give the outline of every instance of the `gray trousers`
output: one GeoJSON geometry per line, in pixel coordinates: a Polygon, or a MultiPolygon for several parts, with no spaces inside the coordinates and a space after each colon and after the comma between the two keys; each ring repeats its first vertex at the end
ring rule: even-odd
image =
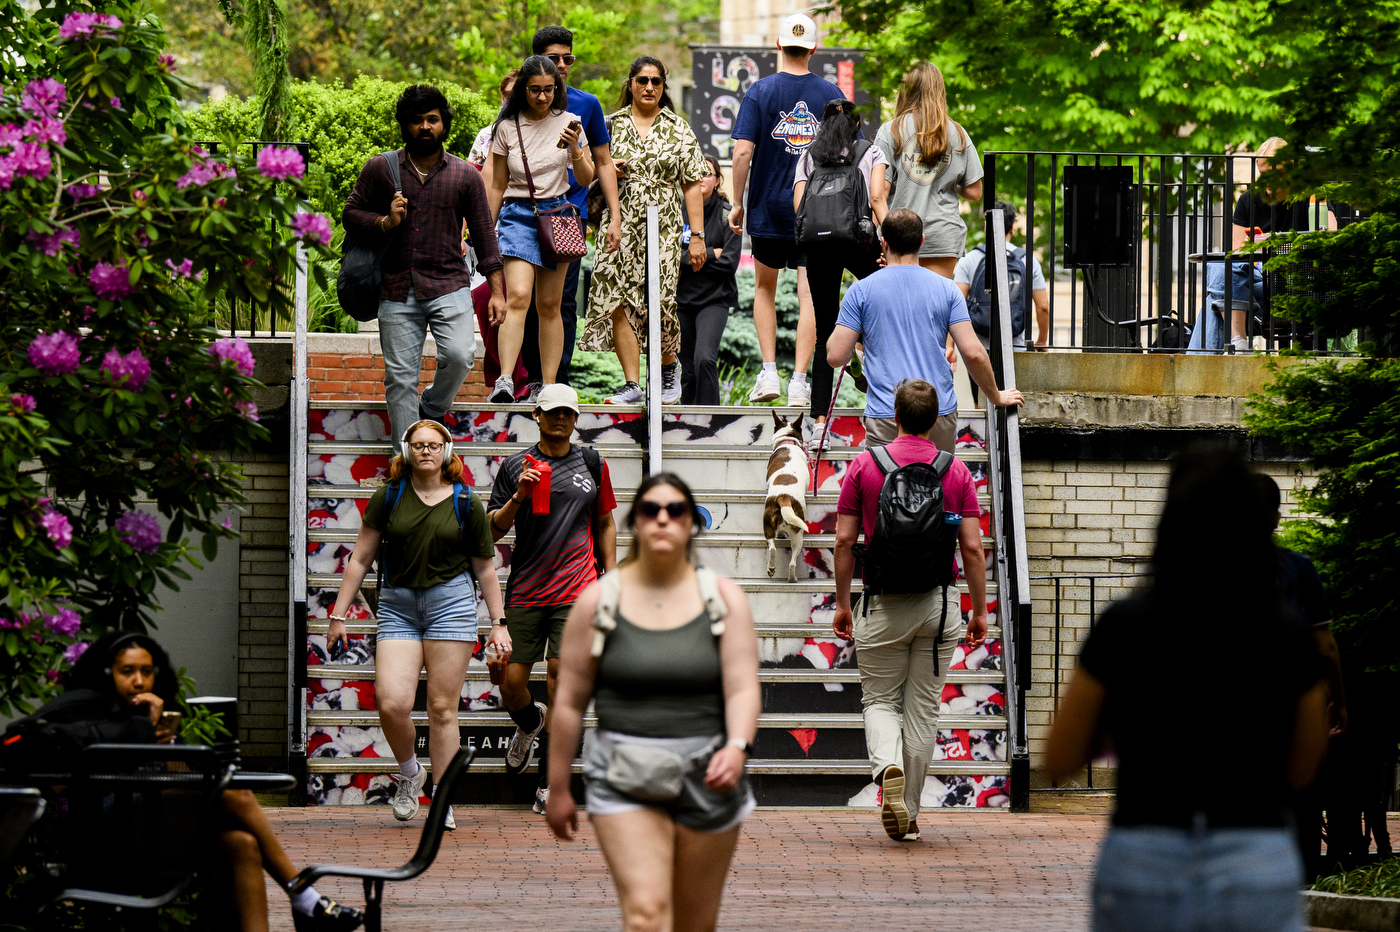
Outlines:
{"type": "Polygon", "coordinates": [[[419,418],[419,412],[436,417],[444,415],[450,408],[475,361],[474,311],[469,287],[426,301],[417,300],[411,287],[404,302],[380,301],[378,314],[380,339],[385,363],[385,393],[394,451],[401,454],[401,434],[419,418]],[[420,400],[418,390],[426,336],[431,329],[436,345],[436,368],[433,381],[420,400]]]}
{"type": "MultiPolygon", "coordinates": [[[[895,418],[879,418],[863,417],[862,421],[866,431],[865,448],[888,444],[898,436],[898,427],[895,418]]],[[[939,451],[954,452],[957,429],[957,414],[953,413],[939,416],[926,436],[934,442],[939,451]]]]}

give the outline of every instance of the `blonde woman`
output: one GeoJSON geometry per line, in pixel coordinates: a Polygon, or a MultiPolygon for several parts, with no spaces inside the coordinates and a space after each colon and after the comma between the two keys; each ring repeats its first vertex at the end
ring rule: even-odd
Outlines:
{"type": "MultiPolygon", "coordinates": [[[[326,645],[331,657],[346,636],[346,613],[378,554],[385,564],[376,617],[376,689],[380,726],[398,764],[400,776],[392,807],[395,818],[406,822],[417,813],[426,776],[415,753],[415,730],[411,717],[421,671],[426,667],[430,758],[434,774],[443,772],[460,746],[458,707],[466,670],[478,641],[476,596],[472,575],[479,581],[492,622],[491,640],[506,659],[512,647],[504,623],[501,591],[494,563],[494,545],[483,501],[474,495],[464,508],[463,463],[452,453],[450,432],[438,422],[420,419],[403,434],[403,452],[390,462],[390,482],[371,497],[333,609],[326,645]]],[[[449,808],[446,827],[455,830],[455,821],[449,808]]]]}
{"type": "Polygon", "coordinates": [[[965,252],[966,226],[959,213],[958,197],[972,202],[982,197],[982,168],[976,148],[963,127],[949,118],[944,80],[941,71],[930,62],[919,63],[905,75],[897,100],[896,116],[880,128],[875,141],[887,158],[886,177],[889,182],[888,209],[910,208],[924,220],[924,242],[919,254],[920,265],[952,280],[957,261],[965,252]]]}

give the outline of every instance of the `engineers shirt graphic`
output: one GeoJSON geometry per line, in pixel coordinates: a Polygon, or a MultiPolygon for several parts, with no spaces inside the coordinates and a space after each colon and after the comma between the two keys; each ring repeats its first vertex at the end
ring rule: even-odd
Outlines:
{"type": "Polygon", "coordinates": [[[789,153],[800,155],[811,145],[817,134],[819,123],[804,101],[798,101],[790,112],[779,111],[779,119],[771,133],[772,138],[783,143],[789,153]]]}

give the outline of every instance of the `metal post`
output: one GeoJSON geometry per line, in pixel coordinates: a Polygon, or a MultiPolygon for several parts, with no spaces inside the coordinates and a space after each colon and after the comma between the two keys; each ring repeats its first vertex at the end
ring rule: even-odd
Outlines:
{"type": "Polygon", "coordinates": [[[646,245],[647,249],[648,329],[647,355],[648,363],[647,388],[645,396],[648,409],[649,457],[649,474],[654,475],[663,471],[662,447],[661,362],[661,311],[659,241],[659,206],[647,206],[646,245]]]}
{"type": "Polygon", "coordinates": [[[290,397],[289,505],[290,607],[288,649],[288,733],[287,742],[289,771],[302,777],[298,795],[305,794],[306,729],[305,725],[306,691],[307,579],[307,424],[309,400],[307,375],[308,267],[305,248],[298,242],[296,249],[296,264],[293,366],[290,397]]]}

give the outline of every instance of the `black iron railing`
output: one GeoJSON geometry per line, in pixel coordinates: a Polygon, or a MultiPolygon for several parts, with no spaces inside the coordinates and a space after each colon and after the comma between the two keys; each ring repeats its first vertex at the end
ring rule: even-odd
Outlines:
{"type": "MultiPolygon", "coordinates": [[[[1357,334],[1325,334],[1271,314],[1274,294],[1310,295],[1323,302],[1328,296],[1311,292],[1306,268],[1287,273],[1264,273],[1257,264],[1300,243],[1261,238],[1251,253],[1247,240],[1257,226],[1269,226],[1268,208],[1255,198],[1242,199],[1242,225],[1234,224],[1235,204],[1260,177],[1262,158],[1243,155],[996,151],[984,155],[983,207],[990,210],[998,198],[1013,203],[1023,213],[1026,254],[1040,258],[1049,288],[1049,347],[1122,352],[1231,352],[1232,317],[1239,314],[1249,349],[1274,350],[1294,346],[1321,352],[1346,353],[1356,348],[1357,334]],[[1069,306],[1055,293],[1054,280],[1068,276],[1069,306]],[[1242,287],[1231,288],[1233,275],[1240,277],[1242,287]]],[[[1298,206],[1313,230],[1350,223],[1357,215],[1346,206],[1313,200],[1298,206]]],[[[1040,342],[1028,270],[1021,297],[1028,336],[1040,342]]]]}

